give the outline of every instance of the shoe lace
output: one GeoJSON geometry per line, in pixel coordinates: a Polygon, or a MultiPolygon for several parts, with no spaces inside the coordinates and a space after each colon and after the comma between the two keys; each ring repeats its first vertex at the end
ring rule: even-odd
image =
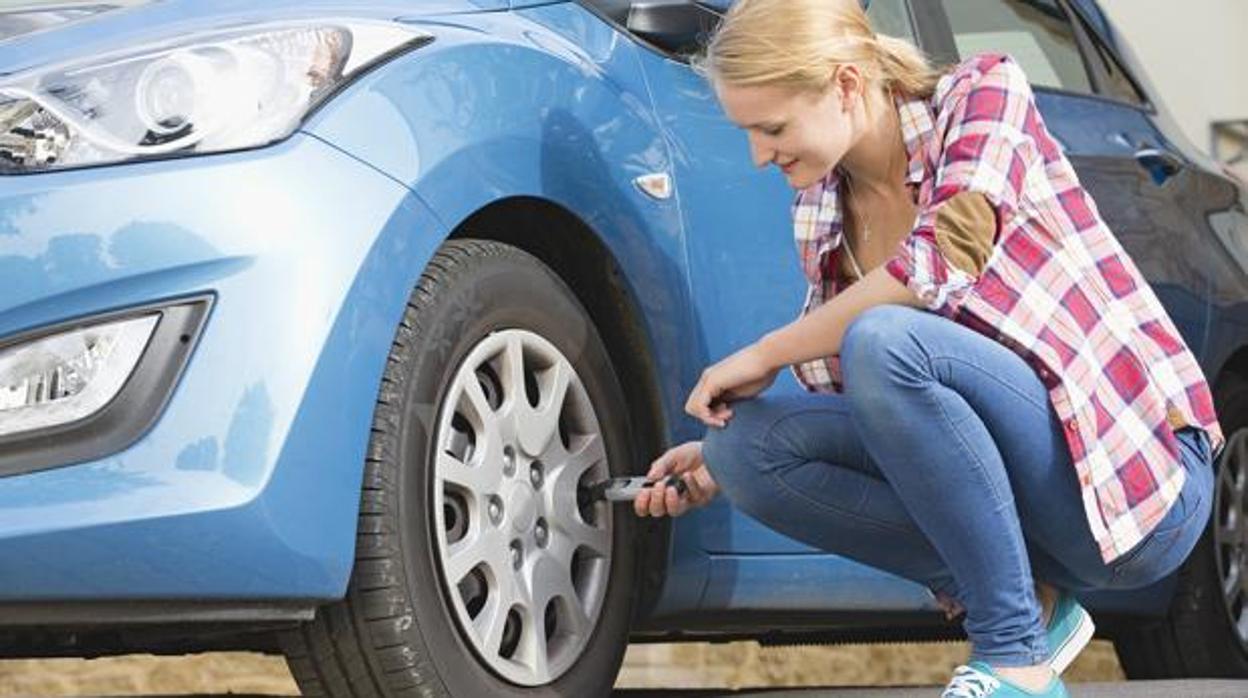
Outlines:
{"type": "Polygon", "coordinates": [[[955,670],[952,678],[942,694],[941,698],[983,698],[992,694],[1001,685],[1000,681],[973,668],[965,665],[960,665],[955,670]]]}

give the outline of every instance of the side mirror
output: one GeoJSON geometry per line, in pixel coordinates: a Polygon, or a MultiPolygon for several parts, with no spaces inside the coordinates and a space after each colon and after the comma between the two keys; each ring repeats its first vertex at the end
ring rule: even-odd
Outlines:
{"type": "Polygon", "coordinates": [[[660,48],[675,54],[686,55],[696,52],[700,46],[717,28],[721,19],[721,12],[694,0],[637,0],[631,3],[626,25],[628,30],[660,48]]]}

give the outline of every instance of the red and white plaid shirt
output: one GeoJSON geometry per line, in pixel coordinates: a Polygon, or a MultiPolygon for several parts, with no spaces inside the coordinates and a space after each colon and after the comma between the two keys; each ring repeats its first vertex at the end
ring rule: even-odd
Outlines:
{"type": "MultiPolygon", "coordinates": [[[[1186,475],[1173,429],[1189,424],[1206,430],[1215,455],[1225,442],[1203,372],[1145,279],[1103,221],[1071,165],[1045,127],[1024,72],[1007,54],[983,54],[967,59],[940,80],[931,99],[896,100],[909,159],[907,179],[919,211],[912,231],[885,266],[888,272],[913,291],[929,309],[1000,342],[1027,360],[1048,388],[1052,407],[1062,423],[1078,476],[1089,525],[1106,564],[1134,546],[1163,517],[1180,493],[1186,475]],[[969,191],[982,193],[996,212],[998,224],[990,257],[978,277],[951,265],[938,247],[934,231],[937,209],[955,195],[969,191]]],[[[823,180],[799,192],[793,206],[795,236],[809,288],[803,316],[849,285],[837,276],[843,232],[838,170],[834,168],[823,180]]],[[[843,384],[837,355],[792,367],[800,383],[810,391],[841,392],[843,384]]]]}

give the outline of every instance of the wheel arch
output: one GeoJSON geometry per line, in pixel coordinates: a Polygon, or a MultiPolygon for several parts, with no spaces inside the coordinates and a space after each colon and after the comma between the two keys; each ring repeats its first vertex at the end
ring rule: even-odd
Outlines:
{"type": "MultiPolygon", "coordinates": [[[[667,418],[659,382],[660,370],[651,351],[652,343],[637,299],[617,259],[600,236],[577,215],[552,201],[530,196],[516,196],[494,201],[467,217],[454,228],[447,239],[485,239],[511,245],[537,257],[565,282],[585,307],[601,337],[621,383],[627,404],[630,431],[641,462],[633,466],[637,472],[666,446],[667,418]]],[[[670,535],[668,522],[647,519],[643,529],[642,584],[636,606],[638,617],[643,616],[657,599],[665,577],[670,535]]]]}

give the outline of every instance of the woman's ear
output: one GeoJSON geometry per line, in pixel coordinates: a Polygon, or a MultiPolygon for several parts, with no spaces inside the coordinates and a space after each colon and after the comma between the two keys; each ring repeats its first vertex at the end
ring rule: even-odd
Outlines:
{"type": "Polygon", "coordinates": [[[848,114],[852,113],[863,96],[864,81],[860,70],[850,62],[836,67],[831,79],[831,88],[834,89],[840,102],[842,112],[848,114]]]}

